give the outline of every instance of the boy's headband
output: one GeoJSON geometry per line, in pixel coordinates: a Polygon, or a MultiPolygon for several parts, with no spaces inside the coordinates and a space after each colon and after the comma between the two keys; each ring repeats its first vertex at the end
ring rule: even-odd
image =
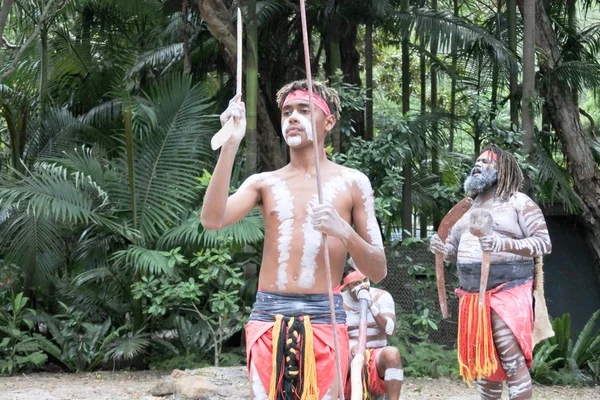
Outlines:
{"type": "MultiPolygon", "coordinates": [[[[282,108],[291,101],[296,100],[304,100],[309,102],[308,90],[302,90],[298,89],[293,91],[289,93],[282,104],[282,108]]],[[[326,117],[332,115],[326,101],[319,95],[313,91],[313,97],[314,105],[323,111],[326,117]]]]}
{"type": "Polygon", "coordinates": [[[344,278],[342,283],[341,288],[342,289],[348,285],[350,284],[364,279],[365,277],[359,270],[355,270],[344,278]]]}

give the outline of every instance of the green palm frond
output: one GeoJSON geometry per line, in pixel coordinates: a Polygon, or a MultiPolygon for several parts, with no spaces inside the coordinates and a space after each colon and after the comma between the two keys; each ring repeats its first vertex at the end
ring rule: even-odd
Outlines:
{"type": "Polygon", "coordinates": [[[113,99],[104,102],[88,111],[89,112],[78,118],[84,123],[96,127],[109,127],[114,121],[119,119],[121,115],[123,104],[122,99],[113,99]]]}
{"type": "Polygon", "coordinates": [[[558,82],[562,87],[572,91],[576,91],[580,92],[586,89],[600,86],[600,64],[594,61],[572,61],[565,62],[557,66],[543,75],[542,80],[545,85],[550,85],[551,82],[558,82]]]}
{"type": "Polygon", "coordinates": [[[57,109],[51,108],[48,112],[39,130],[33,133],[27,143],[24,155],[26,159],[33,161],[40,157],[45,159],[62,157],[63,153],[72,151],[86,137],[90,137],[100,133],[94,128],[81,122],[68,111],[64,109],[57,109]]]}
{"type": "Polygon", "coordinates": [[[213,231],[203,230],[198,215],[194,215],[180,225],[169,230],[158,241],[157,247],[166,249],[184,245],[195,245],[205,247],[214,247],[218,245],[220,237],[231,237],[233,241],[236,245],[242,245],[256,243],[263,239],[264,235],[264,226],[262,218],[258,209],[253,209],[244,219],[230,226],[217,231],[213,231]]]}
{"type": "MultiPolygon", "coordinates": [[[[135,174],[136,214],[132,220],[139,221],[139,229],[147,239],[156,238],[176,224],[180,215],[190,209],[197,200],[196,179],[215,156],[209,146],[210,138],[216,130],[216,118],[209,114],[211,105],[208,100],[208,96],[201,86],[192,86],[190,76],[175,75],[163,81],[152,90],[149,96],[149,106],[153,109],[156,116],[156,129],[143,134],[143,140],[136,138],[133,147],[133,158],[135,174]]],[[[131,189],[123,185],[112,192],[117,202],[131,204],[131,189]]],[[[128,176],[128,169],[125,159],[117,161],[116,166],[122,177],[128,176]]],[[[121,180],[127,183],[127,177],[121,180]]]]}
{"type": "Polygon", "coordinates": [[[478,41],[484,42],[496,51],[496,59],[499,64],[505,65],[508,70],[516,71],[518,67],[517,59],[507,45],[492,34],[462,18],[456,17],[448,11],[439,11],[417,8],[412,8],[406,12],[400,12],[395,15],[398,31],[404,38],[414,31],[417,37],[424,38],[425,44],[435,41],[438,46],[438,51],[449,53],[453,45],[459,48],[465,48],[471,43],[478,41]]]}
{"type": "Polygon", "coordinates": [[[535,167],[537,171],[537,180],[543,195],[539,201],[550,203],[557,201],[562,202],[564,209],[571,213],[578,213],[580,199],[573,189],[568,173],[565,168],[561,167],[545,152],[538,149],[535,153],[533,158],[535,167]]]}
{"type": "Polygon", "coordinates": [[[572,350],[572,356],[576,364],[580,367],[586,366],[587,361],[595,357],[600,356],[600,332],[593,333],[594,331],[596,321],[600,315],[600,309],[594,312],[581,331],[578,335],[572,350]]]}
{"type": "Polygon", "coordinates": [[[64,261],[64,251],[65,227],[43,216],[37,216],[30,213],[21,213],[13,212],[13,216],[0,225],[0,235],[3,239],[2,247],[5,260],[21,267],[26,277],[30,278],[34,284],[46,284],[54,275],[57,268],[64,261]]]}
{"type": "Polygon", "coordinates": [[[136,62],[129,70],[126,75],[127,78],[131,78],[141,71],[148,68],[155,68],[159,67],[163,68],[163,74],[168,68],[168,66],[182,59],[183,57],[183,43],[173,43],[175,44],[170,44],[154,49],[139,56],[138,60],[136,62]]]}
{"type": "Polygon", "coordinates": [[[217,231],[211,231],[205,230],[202,235],[202,239],[204,247],[217,247],[219,243],[219,238],[226,237],[231,237],[235,243],[241,245],[255,243],[263,239],[264,235],[264,226],[262,218],[258,209],[253,209],[250,214],[240,221],[227,227],[217,231]]]}
{"type": "Polygon", "coordinates": [[[111,258],[115,265],[127,267],[143,275],[153,275],[157,276],[168,275],[172,275],[174,271],[174,265],[170,264],[167,253],[156,250],[149,249],[134,245],[130,245],[127,249],[116,251],[111,258]]]}
{"type": "Polygon", "coordinates": [[[88,193],[81,190],[70,180],[66,169],[57,165],[41,163],[34,171],[27,174],[22,174],[16,171],[14,173],[20,180],[5,181],[0,190],[0,204],[7,206],[21,204],[31,214],[37,216],[51,218],[57,221],[75,223],[83,223],[87,224],[93,222],[99,223],[103,219],[101,215],[97,213],[97,208],[105,203],[106,194],[99,186],[95,197],[90,197],[88,193]]]}
{"type": "Polygon", "coordinates": [[[105,361],[112,360],[132,360],[144,353],[146,349],[150,346],[151,342],[147,334],[137,333],[136,335],[115,339],[108,347],[111,349],[106,352],[104,359],[105,361]]]}

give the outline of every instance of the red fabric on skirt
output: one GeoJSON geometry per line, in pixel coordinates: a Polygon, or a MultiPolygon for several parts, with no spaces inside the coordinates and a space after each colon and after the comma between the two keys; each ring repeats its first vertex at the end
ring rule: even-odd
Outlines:
{"type": "MultiPolygon", "coordinates": [[[[381,395],[386,393],[385,380],[378,375],[377,366],[377,359],[379,355],[384,348],[380,347],[381,348],[369,348],[365,350],[371,354],[368,357],[368,366],[367,364],[369,381],[367,382],[367,386],[368,393],[375,395],[381,395]]],[[[349,379],[347,379],[345,387],[345,398],[350,400],[351,396],[351,383],[349,379]]],[[[365,354],[365,358],[367,358],[367,354],[365,354]]]]}
{"type": "MultiPolygon", "coordinates": [[[[526,360],[526,364],[530,369],[532,362],[532,355],[533,351],[532,336],[534,316],[533,313],[533,280],[510,289],[493,292],[490,301],[490,307],[510,329],[520,346],[526,360]]],[[[498,367],[495,372],[485,378],[491,381],[501,382],[508,380],[496,351],[495,354],[498,367]]],[[[459,297],[463,296],[472,295],[478,296],[479,293],[467,292],[459,288],[455,290],[459,297]]]]}
{"type": "MultiPolygon", "coordinates": [[[[250,321],[246,325],[247,366],[249,379],[251,362],[255,363],[258,374],[267,393],[269,389],[272,370],[272,333],[274,322],[250,321]]],[[[316,363],[317,383],[320,399],[326,394],[336,378],[336,362],[335,349],[332,326],[328,324],[312,324],[314,343],[314,354],[316,363]]],[[[337,323],[337,337],[341,352],[340,357],[342,372],[342,388],[344,387],[348,371],[348,359],[349,345],[347,325],[337,323]]]]}

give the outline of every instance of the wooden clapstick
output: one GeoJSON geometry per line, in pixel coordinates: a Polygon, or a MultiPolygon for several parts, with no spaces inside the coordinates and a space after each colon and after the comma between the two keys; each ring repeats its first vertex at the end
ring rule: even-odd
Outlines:
{"type": "MultiPolygon", "coordinates": [[[[470,216],[470,231],[474,236],[481,237],[492,235],[493,218],[489,212],[481,209],[475,209],[470,216]]],[[[483,251],[481,270],[481,274],[479,292],[479,307],[482,308],[484,303],[488,280],[491,256],[491,251],[483,251]]]]}
{"type": "Polygon", "coordinates": [[[351,396],[351,400],[363,400],[363,391],[366,389],[362,387],[362,373],[365,360],[366,341],[367,333],[367,323],[368,301],[367,299],[360,299],[359,329],[358,342],[356,346],[355,353],[351,363],[351,387],[352,391],[351,396]]]}

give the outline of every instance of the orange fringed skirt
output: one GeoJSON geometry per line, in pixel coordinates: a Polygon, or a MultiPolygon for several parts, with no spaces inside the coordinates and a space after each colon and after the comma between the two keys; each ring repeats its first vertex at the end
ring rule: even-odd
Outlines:
{"type": "Polygon", "coordinates": [[[455,290],[459,297],[458,359],[460,374],[467,383],[482,377],[492,381],[506,381],[507,377],[501,365],[493,340],[490,310],[494,310],[512,331],[522,350],[528,367],[531,367],[532,358],[533,302],[533,280],[523,284],[507,290],[502,290],[502,286],[487,291],[483,308],[479,310],[479,294],[458,289],[455,290]]]}

